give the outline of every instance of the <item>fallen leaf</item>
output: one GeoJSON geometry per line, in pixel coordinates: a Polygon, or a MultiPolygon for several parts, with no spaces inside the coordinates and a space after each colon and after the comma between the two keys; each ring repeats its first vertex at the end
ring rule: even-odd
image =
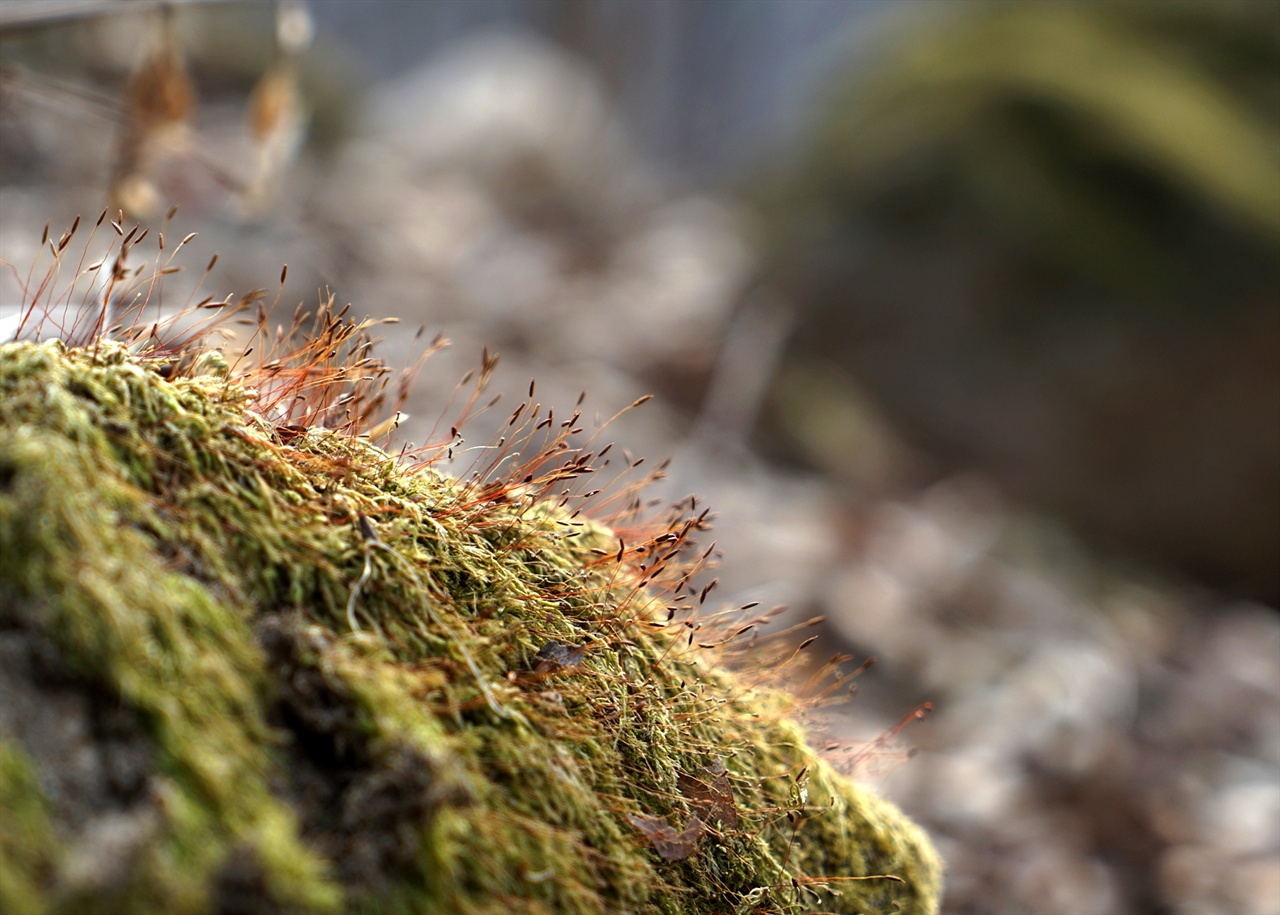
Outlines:
{"type": "Polygon", "coordinates": [[[646,836],[660,857],[669,862],[681,860],[691,855],[696,849],[697,843],[706,831],[706,827],[697,816],[691,818],[683,831],[678,832],[663,819],[639,814],[627,816],[628,821],[646,836]]]}
{"type": "Polygon", "coordinates": [[[707,821],[717,821],[727,829],[736,829],[739,823],[731,784],[728,779],[726,766],[722,760],[718,760],[710,766],[699,768],[697,775],[681,772],[677,775],[677,786],[682,795],[701,812],[707,821]]]}
{"type": "Polygon", "coordinates": [[[570,667],[580,664],[586,653],[586,646],[574,647],[558,641],[550,641],[541,647],[535,656],[534,672],[542,674],[555,673],[570,667]]]}

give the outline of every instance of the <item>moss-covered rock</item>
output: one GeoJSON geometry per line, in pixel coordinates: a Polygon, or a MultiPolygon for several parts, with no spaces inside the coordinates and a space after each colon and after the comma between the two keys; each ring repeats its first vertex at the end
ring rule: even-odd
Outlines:
{"type": "Polygon", "coordinates": [[[688,585],[678,559],[700,517],[680,517],[634,544],[541,495],[587,469],[580,454],[500,480],[457,482],[424,465],[400,462],[357,436],[268,420],[254,377],[234,378],[216,358],[185,364],[107,341],[72,351],[57,342],[0,345],[0,706],[0,908],[7,912],[574,912],[935,911],[941,868],[926,838],[895,809],[834,771],[805,745],[791,700],[708,662],[695,644],[695,629],[671,618],[662,588],[688,585]]]}

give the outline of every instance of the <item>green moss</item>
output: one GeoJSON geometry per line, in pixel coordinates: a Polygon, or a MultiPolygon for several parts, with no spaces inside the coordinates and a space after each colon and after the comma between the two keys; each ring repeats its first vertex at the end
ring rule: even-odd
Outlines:
{"type": "MultiPolygon", "coordinates": [[[[632,565],[614,557],[618,539],[606,528],[518,498],[486,498],[428,468],[406,469],[370,444],[332,432],[277,429],[254,413],[254,392],[219,370],[166,380],[158,360],[136,358],[114,343],[72,352],[55,343],[0,345],[0,588],[17,596],[14,625],[51,639],[78,675],[140,712],[159,750],[153,785],[160,825],[111,904],[137,911],[211,911],[251,893],[280,909],[307,911],[528,912],[935,911],[940,869],[926,838],[894,809],[833,771],[806,746],[784,697],[746,684],[685,650],[687,632],[653,627],[655,596],[634,586],[632,565]],[[681,790],[681,778],[724,759],[738,824],[715,823],[691,853],[667,862],[628,816],[662,817],[677,830],[705,809],[681,790]],[[552,641],[586,648],[579,662],[551,674],[531,674],[538,651],[552,641]]],[[[68,908],[78,891],[58,869],[30,773],[8,748],[0,758],[2,891],[32,910],[68,908]],[[15,857],[15,836],[31,842],[15,857]]]]}
{"type": "Polygon", "coordinates": [[[0,823],[0,911],[38,914],[45,910],[42,889],[55,867],[57,844],[48,815],[49,804],[40,788],[31,761],[21,749],[0,740],[0,811],[4,811],[0,823]]]}

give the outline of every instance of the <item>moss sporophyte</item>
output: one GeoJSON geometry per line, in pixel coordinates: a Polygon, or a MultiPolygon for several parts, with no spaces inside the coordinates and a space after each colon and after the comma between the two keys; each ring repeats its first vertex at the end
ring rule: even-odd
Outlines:
{"type": "MultiPolygon", "coordinates": [[[[197,307],[167,321],[145,320],[147,278],[128,272],[122,256],[81,301],[100,302],[89,327],[34,328],[54,310],[47,283],[31,289],[25,339],[0,344],[0,641],[9,667],[0,688],[27,691],[27,710],[0,719],[0,910],[18,912],[402,911],[407,912],[935,912],[941,869],[927,838],[896,809],[828,764],[804,743],[801,702],[769,685],[800,653],[783,637],[763,637],[752,606],[711,613],[697,575],[714,551],[697,544],[709,517],[692,497],[649,519],[631,488],[616,492],[607,522],[586,516],[611,503],[586,482],[613,459],[573,414],[562,421],[530,400],[514,410],[476,471],[456,480],[439,469],[461,434],[394,454],[378,446],[407,390],[371,354],[373,321],[354,321],[328,303],[274,330],[260,306],[241,351],[223,358],[197,307]],[[42,714],[89,717],[84,737],[105,763],[75,770],[66,744],[36,732],[42,714]],[[108,708],[116,726],[91,725],[108,708]]],[[[462,414],[476,413],[496,360],[486,354],[462,414]]],[[[215,313],[249,314],[251,298],[215,313]]]]}

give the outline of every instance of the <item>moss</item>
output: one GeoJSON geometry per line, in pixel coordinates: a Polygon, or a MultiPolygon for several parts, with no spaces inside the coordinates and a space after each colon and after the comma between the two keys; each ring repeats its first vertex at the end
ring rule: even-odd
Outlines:
{"type": "MultiPolygon", "coordinates": [[[[898,812],[816,758],[791,720],[794,701],[744,681],[700,656],[689,627],[667,625],[658,587],[661,546],[682,539],[688,520],[629,550],[612,530],[515,490],[458,483],[427,466],[406,466],[356,436],[267,422],[257,392],[210,359],[182,378],[164,361],[103,340],[90,349],[68,350],[57,343],[0,345],[0,591],[15,595],[7,624],[51,640],[76,675],[138,712],[159,749],[149,785],[156,825],[119,884],[95,905],[140,911],[694,912],[819,910],[932,912],[939,901],[939,866],[927,839],[898,812]],[[688,785],[721,762],[731,801],[715,808],[688,785]],[[648,825],[661,821],[677,836],[696,816],[701,824],[667,847],[648,825]]],[[[59,864],[48,819],[20,752],[7,746],[0,758],[0,792],[5,796],[0,883],[9,910],[69,910],[95,890],[59,864]]]]}
{"type": "Polygon", "coordinates": [[[0,910],[9,912],[39,913],[45,910],[42,889],[54,869],[57,844],[49,818],[49,803],[41,790],[31,761],[21,749],[6,742],[0,742],[0,810],[5,811],[0,823],[0,910]]]}

